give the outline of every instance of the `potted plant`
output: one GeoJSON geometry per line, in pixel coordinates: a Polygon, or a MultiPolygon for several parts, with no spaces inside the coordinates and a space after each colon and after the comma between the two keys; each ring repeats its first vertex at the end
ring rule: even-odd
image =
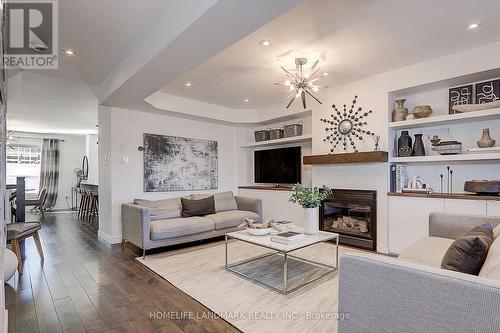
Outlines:
{"type": "Polygon", "coordinates": [[[291,202],[300,204],[304,209],[304,232],[307,234],[317,234],[319,230],[319,207],[324,199],[328,197],[330,190],[327,186],[323,185],[320,189],[319,187],[307,188],[297,183],[292,190],[293,192],[289,200],[291,202]]]}

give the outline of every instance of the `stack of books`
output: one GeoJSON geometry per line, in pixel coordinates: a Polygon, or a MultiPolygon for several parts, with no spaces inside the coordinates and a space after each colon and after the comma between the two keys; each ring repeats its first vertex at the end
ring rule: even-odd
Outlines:
{"type": "Polygon", "coordinates": [[[294,228],[296,226],[290,221],[276,221],[272,223],[276,230],[281,231],[279,232],[290,230],[294,228]]]}
{"type": "Polygon", "coordinates": [[[271,241],[287,245],[297,242],[304,239],[304,234],[302,233],[295,232],[291,231],[287,231],[271,236],[271,241]]]}

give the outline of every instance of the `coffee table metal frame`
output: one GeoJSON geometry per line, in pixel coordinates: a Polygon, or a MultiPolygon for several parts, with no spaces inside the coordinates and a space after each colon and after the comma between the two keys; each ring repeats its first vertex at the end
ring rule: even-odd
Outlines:
{"type": "Polygon", "coordinates": [[[230,233],[225,235],[225,269],[250,281],[281,294],[286,295],[314,282],[338,271],[339,252],[338,254],[339,236],[338,234],[332,233],[331,238],[321,240],[311,243],[306,244],[300,247],[289,250],[282,250],[278,249],[245,239],[242,239],[234,237],[232,237],[230,233]],[[257,280],[246,274],[234,269],[234,267],[247,263],[271,256],[276,255],[277,254],[283,256],[283,288],[280,289],[261,281],[257,280]],[[290,289],[288,286],[288,258],[292,258],[303,262],[315,265],[320,267],[327,268],[326,272],[315,278],[304,282],[290,289]],[[290,254],[292,252],[317,244],[330,241],[335,240],[334,246],[335,252],[334,258],[335,266],[326,264],[311,260],[298,257],[290,254]],[[228,262],[228,240],[231,239],[237,240],[276,251],[274,252],[265,254],[240,261],[230,264],[228,262]]]}

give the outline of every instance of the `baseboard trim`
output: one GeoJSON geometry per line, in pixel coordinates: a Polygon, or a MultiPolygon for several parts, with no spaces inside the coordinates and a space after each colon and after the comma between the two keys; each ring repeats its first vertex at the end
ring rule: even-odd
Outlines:
{"type": "Polygon", "coordinates": [[[121,243],[122,239],[122,237],[121,235],[117,236],[112,236],[100,230],[98,230],[98,237],[103,240],[110,244],[114,244],[121,243]]]}
{"type": "Polygon", "coordinates": [[[387,254],[389,254],[389,250],[388,246],[382,245],[378,244],[380,245],[377,245],[377,252],[387,254]]]}

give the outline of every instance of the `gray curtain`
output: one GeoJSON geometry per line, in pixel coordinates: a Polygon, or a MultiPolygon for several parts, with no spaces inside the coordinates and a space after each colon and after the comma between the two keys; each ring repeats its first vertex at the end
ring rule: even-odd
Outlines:
{"type": "Polygon", "coordinates": [[[40,190],[44,187],[47,191],[47,198],[43,209],[50,209],[54,207],[56,203],[58,194],[59,166],[60,155],[59,144],[59,139],[43,139],[41,158],[40,186],[40,190]]]}

